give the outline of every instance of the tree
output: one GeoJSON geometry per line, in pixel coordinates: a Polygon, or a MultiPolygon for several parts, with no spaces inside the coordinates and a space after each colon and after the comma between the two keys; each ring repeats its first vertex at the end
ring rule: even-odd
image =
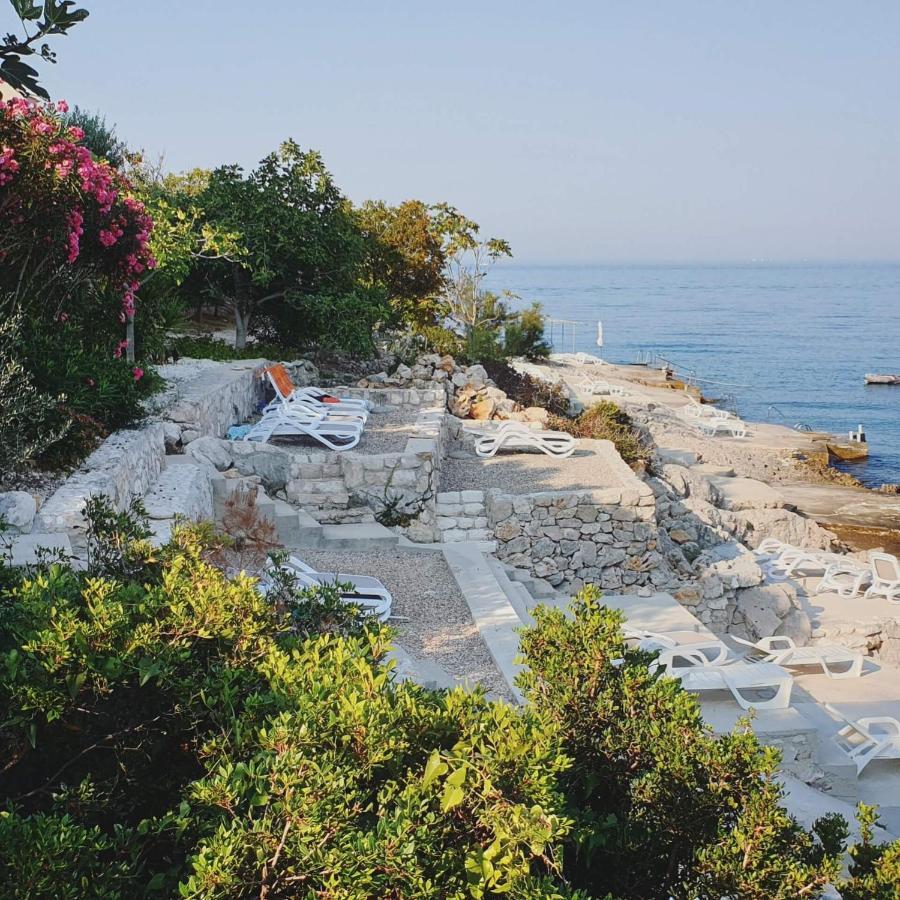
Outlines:
{"type": "Polygon", "coordinates": [[[393,207],[381,201],[368,201],[356,210],[357,221],[367,241],[367,262],[369,279],[386,287],[396,319],[400,322],[422,328],[438,324],[448,311],[444,293],[445,283],[444,272],[447,261],[441,235],[432,216],[432,210],[422,201],[410,200],[393,207]]]}
{"type": "Polygon", "coordinates": [[[316,151],[303,151],[294,141],[287,141],[247,176],[235,164],[213,170],[207,187],[197,198],[208,224],[233,237],[233,246],[209,267],[209,281],[215,297],[227,301],[234,311],[237,349],[244,348],[248,335],[264,313],[272,329],[303,333],[303,319],[308,316],[307,303],[319,296],[345,296],[356,290],[365,244],[353,218],[351,209],[316,151]]]}
{"type": "Polygon", "coordinates": [[[56,63],[56,56],[47,43],[36,46],[46,37],[65,34],[74,26],[88,17],[88,10],[75,7],[73,0],[44,0],[43,5],[32,0],[9,0],[21,24],[23,35],[8,33],[0,43],[0,77],[17,89],[31,95],[49,99],[49,95],[37,80],[39,72],[23,61],[23,57],[39,56],[45,62],[56,63]],[[36,30],[29,34],[31,26],[36,30]]]}
{"type": "Polygon", "coordinates": [[[481,239],[479,225],[448,204],[440,204],[434,207],[435,224],[444,241],[446,294],[451,318],[465,333],[470,349],[480,342],[476,332],[486,329],[497,329],[508,317],[508,309],[496,295],[484,293],[481,284],[492,265],[501,258],[513,256],[510,246],[506,240],[498,238],[481,239]]]}

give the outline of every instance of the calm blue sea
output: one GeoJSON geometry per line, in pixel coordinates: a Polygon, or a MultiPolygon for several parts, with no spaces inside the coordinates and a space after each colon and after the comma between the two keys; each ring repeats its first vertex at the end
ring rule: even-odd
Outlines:
{"type": "Polygon", "coordinates": [[[724,266],[496,266],[484,287],[514,291],[524,303],[540,300],[547,316],[580,322],[577,328],[568,327],[557,349],[571,351],[573,330],[576,351],[596,352],[596,321],[603,320],[604,332],[603,357],[622,364],[636,361],[640,353],[665,356],[681,371],[694,370],[707,397],[732,397],[740,414],[749,420],[807,424],[817,430],[845,432],[863,423],[870,443],[870,459],[847,468],[865,483],[900,482],[900,387],[866,386],[863,377],[867,372],[900,373],[900,265],[794,265],[724,266]]]}

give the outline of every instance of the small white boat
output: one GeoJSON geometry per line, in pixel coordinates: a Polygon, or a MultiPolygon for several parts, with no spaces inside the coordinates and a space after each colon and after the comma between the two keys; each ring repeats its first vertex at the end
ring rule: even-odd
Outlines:
{"type": "Polygon", "coordinates": [[[900,374],[865,374],[865,384],[899,385],[900,385],[900,374]]]}

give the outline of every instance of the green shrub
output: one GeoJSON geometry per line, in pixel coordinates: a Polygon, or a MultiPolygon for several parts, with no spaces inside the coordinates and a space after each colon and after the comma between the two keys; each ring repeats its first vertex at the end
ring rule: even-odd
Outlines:
{"type": "Polygon", "coordinates": [[[544,318],[540,304],[535,302],[528,308],[513,315],[505,325],[503,350],[505,357],[516,357],[520,356],[530,359],[546,358],[550,352],[550,347],[544,338],[544,318]]]}
{"type": "Polygon", "coordinates": [[[129,543],[126,567],[119,565],[120,536],[137,531],[109,510],[92,528],[112,551],[92,558],[92,570],[82,573],[59,564],[33,574],[0,597],[0,707],[11,711],[0,734],[0,749],[8,763],[0,776],[0,798],[7,804],[0,835],[0,894],[11,897],[37,871],[41,895],[133,897],[148,883],[163,896],[238,898],[243,896],[476,897],[509,891],[514,896],[567,896],[546,879],[559,876],[555,849],[568,824],[558,813],[557,777],[566,764],[549,729],[536,717],[465,691],[431,692],[410,684],[394,685],[382,664],[390,633],[374,623],[326,634],[315,623],[315,610],[329,611],[329,599],[275,603],[262,597],[244,575],[230,581],[204,560],[207,549],[196,529],[182,529],[158,552],[140,541],[129,543]]]}
{"type": "Polygon", "coordinates": [[[556,609],[538,608],[535,627],[524,630],[520,645],[528,667],[520,677],[520,686],[540,716],[554,723],[571,766],[561,778],[574,826],[565,849],[565,873],[571,884],[595,897],[648,898],[789,898],[818,895],[826,882],[836,875],[837,865],[780,806],[781,791],[774,779],[778,759],[776,751],[760,746],[749,728],[718,738],[703,724],[698,703],[674,681],[648,671],[649,654],[628,648],[621,634],[622,613],[601,606],[597,590],[586,587],[572,604],[573,618],[556,609]]]}
{"type": "Polygon", "coordinates": [[[194,337],[182,336],[175,340],[173,346],[173,354],[176,359],[184,357],[220,361],[263,358],[273,360],[291,360],[300,358],[303,352],[297,348],[293,348],[274,343],[258,342],[249,343],[244,349],[238,350],[224,341],[210,337],[194,337]]]}
{"type": "Polygon", "coordinates": [[[565,431],[576,437],[607,440],[612,442],[625,462],[632,464],[640,462],[647,458],[648,452],[638,432],[632,425],[630,417],[614,403],[610,401],[599,401],[584,411],[574,419],[553,416],[548,424],[553,429],[565,431]]]}
{"type": "Polygon", "coordinates": [[[65,436],[70,426],[70,421],[60,410],[60,398],[39,390],[20,360],[23,352],[19,339],[20,319],[14,318],[0,323],[0,484],[9,476],[18,474],[38,457],[65,436]]]}

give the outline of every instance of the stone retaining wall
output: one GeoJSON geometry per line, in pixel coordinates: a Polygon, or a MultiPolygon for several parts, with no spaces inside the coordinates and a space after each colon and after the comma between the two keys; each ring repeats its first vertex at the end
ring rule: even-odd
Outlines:
{"type": "Polygon", "coordinates": [[[620,590],[664,583],[670,578],[663,558],[656,550],[653,494],[637,480],[634,490],[606,489],[593,491],[543,492],[526,495],[510,495],[492,491],[486,494],[485,504],[488,529],[498,542],[497,557],[509,565],[524,569],[556,586],[575,592],[588,582],[607,590],[620,590]]]}
{"type": "Polygon", "coordinates": [[[446,403],[446,390],[440,386],[426,388],[376,388],[342,387],[334,389],[335,393],[353,399],[363,399],[371,402],[374,409],[393,408],[411,411],[416,411],[424,407],[443,407],[446,403]]]}
{"type": "Polygon", "coordinates": [[[265,397],[265,383],[261,375],[267,360],[257,359],[222,363],[211,363],[207,361],[183,360],[173,365],[159,367],[158,371],[173,384],[169,392],[172,400],[160,415],[168,424],[167,442],[187,444],[204,436],[222,437],[232,425],[246,421],[257,409],[258,405],[265,397]],[[177,429],[178,435],[171,433],[171,429],[177,429]]]}
{"type": "Polygon", "coordinates": [[[35,532],[66,532],[84,533],[83,511],[87,500],[93,496],[106,496],[117,510],[124,510],[133,498],[145,495],[158,479],[165,462],[164,428],[162,423],[148,423],[140,429],[118,431],[105,440],[44,504],[36,516],[33,528],[35,532]]]}

